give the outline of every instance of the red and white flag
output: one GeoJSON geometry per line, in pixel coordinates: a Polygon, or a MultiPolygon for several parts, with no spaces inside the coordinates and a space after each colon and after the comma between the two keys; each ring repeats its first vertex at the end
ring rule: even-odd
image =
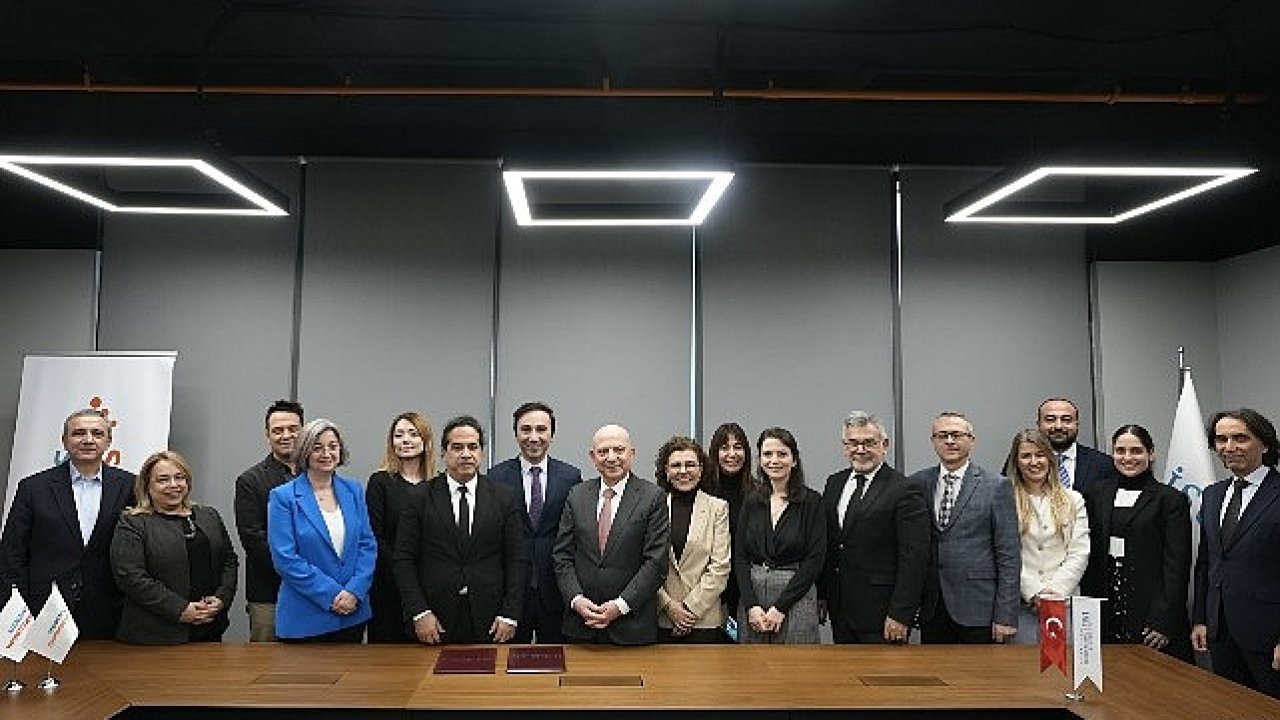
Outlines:
{"type": "Polygon", "coordinates": [[[26,643],[28,649],[61,664],[78,638],[79,631],[71,612],[56,583],[54,583],[49,598],[27,632],[26,643]]]}
{"type": "Polygon", "coordinates": [[[1040,669],[1042,673],[1051,666],[1057,666],[1063,674],[1067,676],[1066,659],[1066,601],[1062,598],[1051,598],[1041,597],[1039,601],[1040,623],[1040,669]]]}
{"type": "Polygon", "coordinates": [[[15,586],[11,591],[11,596],[0,612],[0,656],[20,663],[28,651],[25,639],[33,620],[30,610],[15,586]]]}

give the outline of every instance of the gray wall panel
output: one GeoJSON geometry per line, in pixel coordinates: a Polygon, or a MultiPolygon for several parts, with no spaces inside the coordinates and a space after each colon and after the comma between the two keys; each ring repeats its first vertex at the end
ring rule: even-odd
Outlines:
{"type": "Polygon", "coordinates": [[[343,473],[362,480],[381,463],[389,420],[404,409],[427,412],[437,431],[450,416],[467,413],[485,420],[488,413],[493,280],[493,252],[499,180],[494,164],[348,161],[313,161],[308,167],[308,194],[298,392],[311,418],[327,416],[342,428],[353,462],[343,473]]]}
{"type": "MultiPolygon", "coordinates": [[[[176,350],[170,446],[191,460],[195,474],[194,497],[218,509],[234,538],[234,477],[266,454],[262,412],[271,401],[289,394],[296,215],[285,218],[226,218],[115,215],[107,218],[104,237],[103,286],[100,345],[102,350],[176,350]]],[[[296,198],[296,167],[290,162],[248,164],[276,188],[296,198]]],[[[242,589],[230,617],[233,624],[226,638],[240,640],[248,636],[242,589]]]]}
{"type": "Polygon", "coordinates": [[[87,250],[2,250],[0,254],[0,347],[0,457],[3,461],[3,470],[0,474],[0,498],[5,497],[21,382],[23,357],[29,352],[52,351],[84,351],[94,349],[94,330],[95,252],[87,250]]]}
{"type": "MultiPolygon", "coordinates": [[[[973,453],[979,464],[994,472],[1002,467],[1013,432],[1034,424],[1036,407],[1047,396],[1067,396],[1081,406],[1083,428],[1092,428],[1088,287],[1082,230],[1075,227],[1003,225],[988,226],[945,224],[943,205],[988,176],[970,171],[920,169],[903,172],[903,409],[908,472],[937,462],[928,439],[931,420],[940,410],[964,411],[974,423],[978,442],[973,453]]],[[[1092,445],[1092,432],[1081,431],[1081,440],[1092,445]]]]}
{"type": "Polygon", "coordinates": [[[689,433],[689,372],[692,277],[691,233],[688,228],[591,228],[519,227],[509,223],[503,230],[498,352],[497,423],[494,462],[513,456],[516,450],[510,427],[511,411],[524,400],[543,399],[557,411],[557,438],[552,454],[583,468],[585,477],[596,474],[587,457],[591,434],[601,425],[615,421],[628,427],[637,448],[635,472],[652,480],[655,451],[672,433],[689,433]]]}
{"type": "Polygon", "coordinates": [[[878,414],[893,429],[891,320],[892,292],[890,272],[892,200],[889,172],[874,169],[743,166],[702,235],[704,246],[704,396],[703,431],[706,441],[721,422],[734,419],[743,425],[753,446],[759,431],[774,424],[789,428],[798,439],[811,485],[819,485],[828,473],[847,464],[840,451],[840,421],[850,409],[861,408],[878,414]]]}
{"type": "MultiPolygon", "coordinates": [[[[1218,330],[1218,341],[1222,371],[1222,408],[1251,407],[1266,415],[1273,423],[1280,423],[1280,387],[1276,370],[1280,349],[1280,249],[1275,247],[1219,262],[1216,266],[1218,330]]],[[[1204,410],[1210,413],[1221,408],[1207,405],[1204,410]]]]}

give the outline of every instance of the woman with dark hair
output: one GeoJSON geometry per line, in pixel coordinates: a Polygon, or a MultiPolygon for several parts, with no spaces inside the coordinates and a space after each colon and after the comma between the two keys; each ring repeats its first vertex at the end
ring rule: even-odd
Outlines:
{"type": "Polygon", "coordinates": [[[384,459],[379,469],[370,476],[367,485],[367,498],[370,524],[378,545],[377,568],[370,594],[373,616],[368,625],[368,643],[414,642],[403,616],[400,594],[393,574],[393,557],[400,513],[407,504],[410,490],[421,482],[435,475],[435,447],[432,427],[424,416],[416,412],[404,412],[393,418],[387,436],[384,459]]]}
{"type": "Polygon", "coordinates": [[[328,419],[315,419],[304,427],[294,447],[293,465],[301,470],[298,476],[270,492],[268,510],[268,539],[274,567],[282,579],[276,607],[276,635],[280,640],[361,643],[370,613],[369,592],[377,560],[377,545],[370,526],[363,487],[358,482],[337,475],[337,468],[348,463],[349,455],[338,428],[328,419]]]}
{"type": "Polygon", "coordinates": [[[1104,641],[1114,643],[1141,643],[1188,662],[1192,659],[1189,621],[1186,606],[1191,564],[1191,524],[1189,502],[1181,492],[1156,480],[1151,468],[1156,448],[1149,432],[1140,425],[1121,426],[1112,437],[1112,453],[1117,472],[1091,491],[1086,498],[1091,532],[1091,556],[1081,587],[1086,595],[1107,598],[1104,641]]]}
{"type": "Polygon", "coordinates": [[[152,454],[143,463],[134,483],[134,505],[122,514],[111,543],[110,556],[113,577],[126,598],[116,637],[121,642],[150,645],[180,644],[185,642],[220,641],[229,623],[227,614],[237,588],[238,559],[221,515],[212,507],[193,503],[190,499],[193,477],[190,465],[182,455],[168,450],[152,454]]]}
{"type": "Polygon", "coordinates": [[[1033,644],[1039,641],[1039,602],[1042,597],[1064,598],[1078,593],[1081,578],[1089,561],[1090,547],[1089,528],[1085,502],[1081,494],[1064,486],[1059,480],[1057,460],[1049,439],[1037,429],[1027,428],[1015,434],[1004,471],[1013,487],[1021,545],[1021,606],[1015,643],[1033,644]]]}
{"type": "Polygon", "coordinates": [[[815,643],[819,642],[816,583],[824,564],[826,548],[826,525],[820,495],[806,486],[798,446],[792,434],[783,428],[774,427],[764,430],[758,438],[759,471],[744,500],[733,550],[743,608],[739,622],[741,641],[748,643],[815,643]]]}
{"type": "Polygon", "coordinates": [[[720,600],[729,575],[730,561],[730,538],[727,502],[706,493],[704,488],[711,473],[707,457],[700,446],[690,438],[677,436],[667,441],[659,450],[655,464],[656,483],[666,491],[670,522],[669,567],[664,584],[658,590],[658,626],[666,634],[660,634],[661,641],[677,643],[716,643],[721,641],[724,615],[720,600]]]}
{"type": "MultiPolygon", "coordinates": [[[[740,515],[744,497],[751,484],[752,455],[746,433],[737,422],[726,422],[717,427],[712,436],[708,452],[711,468],[707,489],[728,503],[730,541],[737,536],[737,523],[740,515]]],[[[739,609],[738,604],[739,594],[736,569],[731,565],[729,579],[721,599],[726,617],[737,617],[739,609]]]]}

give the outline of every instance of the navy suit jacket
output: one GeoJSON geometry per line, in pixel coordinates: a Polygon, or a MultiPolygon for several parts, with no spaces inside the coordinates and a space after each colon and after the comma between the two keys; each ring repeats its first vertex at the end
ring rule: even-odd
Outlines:
{"type": "Polygon", "coordinates": [[[939,592],[952,619],[959,625],[975,627],[996,623],[1016,627],[1020,598],[1021,546],[1016,508],[1010,481],[1002,476],[991,473],[971,462],[962,481],[948,525],[940,526],[932,510],[939,479],[939,466],[935,465],[917,472],[909,478],[921,488],[933,521],[933,557],[921,611],[922,619],[932,618],[939,592]]]}
{"type": "Polygon", "coordinates": [[[362,485],[335,475],[333,479],[334,494],[343,517],[345,537],[341,558],[335,550],[308,479],[305,473],[271,491],[268,506],[268,539],[274,567],[281,578],[276,610],[276,635],[282,638],[305,638],[333,632],[366,622],[371,618],[369,593],[376,564],[377,546],[370,524],[362,485]],[[344,588],[359,600],[357,610],[349,615],[340,615],[329,610],[334,599],[344,588]]]}
{"type": "Polygon", "coordinates": [[[16,585],[32,612],[37,614],[43,606],[55,581],[71,608],[83,639],[110,639],[114,637],[123,605],[123,597],[112,577],[109,559],[110,543],[123,509],[132,503],[134,474],[104,465],[102,473],[102,498],[95,526],[87,543],[82,540],[68,463],[65,462],[19,481],[0,543],[0,572],[6,585],[16,585]]]}
{"type": "Polygon", "coordinates": [[[1280,641],[1280,473],[1273,467],[1269,471],[1242,514],[1232,537],[1224,545],[1220,519],[1230,480],[1224,480],[1207,487],[1202,496],[1202,521],[1199,548],[1195,568],[1194,623],[1207,625],[1210,639],[1218,639],[1220,613],[1226,612],[1230,635],[1237,645],[1247,651],[1271,654],[1280,641]]]}
{"type": "Polygon", "coordinates": [[[1072,488],[1083,495],[1088,495],[1099,485],[1115,472],[1114,462],[1111,456],[1095,449],[1077,443],[1075,475],[1072,488]]]}
{"type": "Polygon", "coordinates": [[[542,593],[554,593],[553,604],[558,607],[563,605],[563,599],[559,595],[552,553],[565,501],[571,489],[582,481],[580,469],[572,465],[553,458],[548,458],[547,475],[544,479],[544,506],[538,527],[533,527],[524,498],[523,480],[520,459],[516,457],[502,462],[492,468],[487,476],[490,481],[510,487],[520,501],[522,521],[527,541],[527,556],[531,564],[529,580],[535,582],[542,593]]]}

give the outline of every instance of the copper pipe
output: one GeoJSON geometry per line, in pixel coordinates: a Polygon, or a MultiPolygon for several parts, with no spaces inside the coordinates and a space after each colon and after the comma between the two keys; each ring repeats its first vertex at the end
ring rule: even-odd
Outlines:
{"type": "MultiPolygon", "coordinates": [[[[36,83],[0,82],[0,92],[143,94],[182,94],[361,97],[482,97],[687,99],[724,97],[732,99],[876,102],[881,101],[919,102],[986,102],[1009,103],[1222,105],[1229,101],[1226,93],[1188,92],[1177,93],[1126,93],[1118,88],[1111,92],[1030,92],[903,90],[819,90],[771,88],[755,89],[728,89],[718,92],[709,88],[616,88],[606,80],[600,87],[443,87],[375,86],[213,85],[208,86],[93,83],[36,83]]],[[[1235,104],[1260,105],[1267,97],[1261,93],[1243,93],[1233,97],[1235,104]]]]}

